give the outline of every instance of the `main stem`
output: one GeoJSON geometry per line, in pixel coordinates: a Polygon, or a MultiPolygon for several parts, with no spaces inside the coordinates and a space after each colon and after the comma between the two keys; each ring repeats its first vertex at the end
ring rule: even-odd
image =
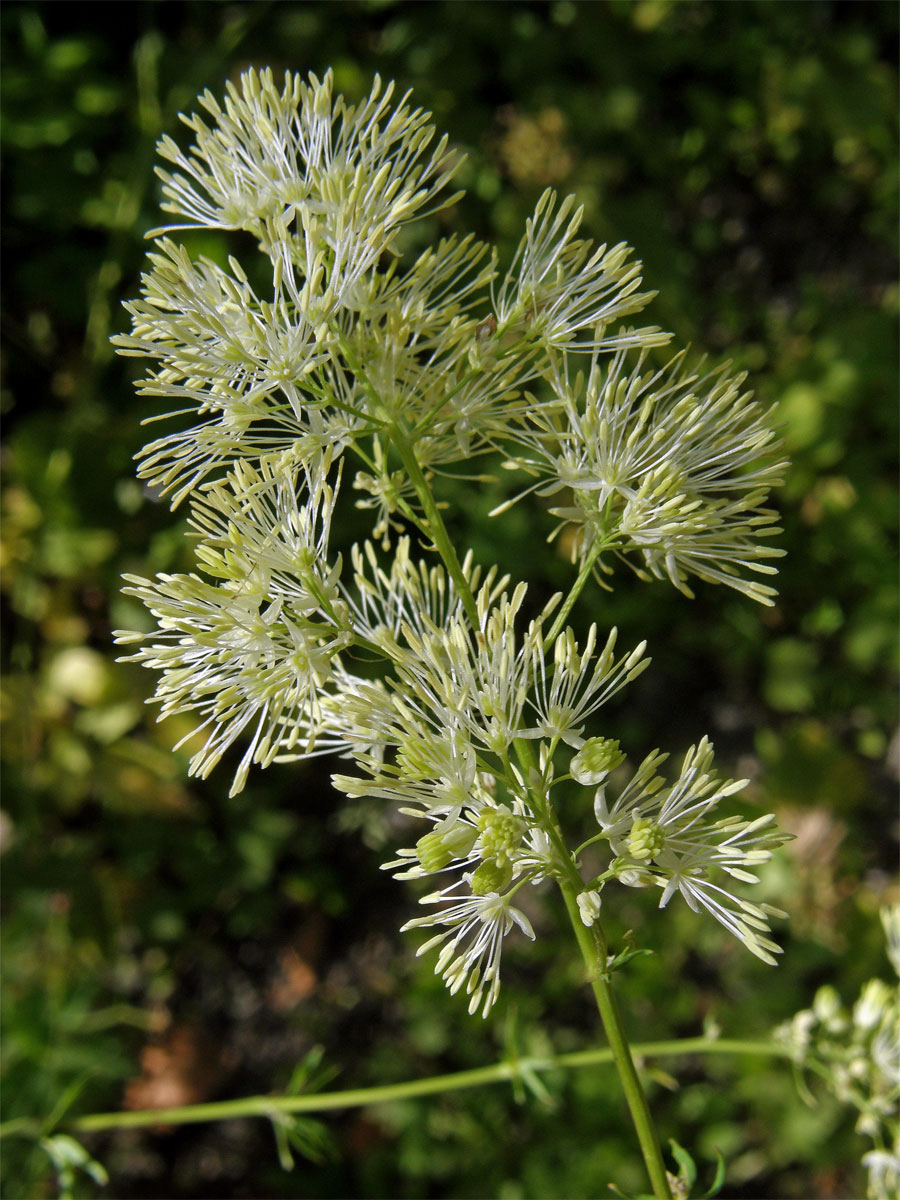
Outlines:
{"type": "MultiPolygon", "coordinates": [[[[668,1180],[659,1139],[642,1084],[638,1075],[617,1003],[609,981],[607,967],[607,944],[600,922],[596,919],[589,928],[583,924],[577,902],[583,883],[565,846],[550,796],[535,796],[535,801],[552,827],[555,841],[563,846],[566,875],[558,880],[568,914],[586,969],[587,979],[593,991],[613,1059],[633,1122],[654,1194],[657,1200],[673,1200],[668,1180]]],[[[532,775],[535,765],[530,742],[521,738],[515,745],[527,777],[532,775]]]]}
{"type": "Polygon", "coordinates": [[[586,928],[581,920],[574,887],[568,882],[559,882],[572,927],[579,945],[610,1048],[638,1138],[653,1191],[658,1200],[671,1200],[671,1193],[659,1139],[646,1096],[635,1066],[616,999],[606,975],[606,944],[598,923],[586,928]]]}
{"type": "Polygon", "coordinates": [[[390,428],[390,438],[416,490],[417,496],[427,519],[428,531],[441,558],[455,585],[466,614],[474,629],[479,629],[479,617],[474,597],[434,499],[431,489],[419,464],[405,429],[395,422],[390,428]]]}
{"type": "MultiPolygon", "coordinates": [[[[567,909],[582,955],[637,1135],[655,1197],[659,1200],[672,1200],[659,1140],[642,1086],[636,1070],[619,1011],[607,977],[606,942],[598,921],[589,930],[581,920],[577,904],[581,883],[570,857],[566,854],[569,877],[559,881],[567,909]]],[[[431,491],[405,429],[395,422],[391,429],[391,440],[413,484],[428,523],[429,533],[456,587],[467,616],[476,630],[480,627],[477,606],[431,491]]],[[[584,566],[551,631],[555,635],[587,580],[595,560],[596,554],[584,566]]],[[[527,779],[535,772],[536,764],[530,742],[518,738],[516,746],[527,779]]],[[[565,846],[548,796],[535,798],[550,823],[565,855],[565,846]]]]}

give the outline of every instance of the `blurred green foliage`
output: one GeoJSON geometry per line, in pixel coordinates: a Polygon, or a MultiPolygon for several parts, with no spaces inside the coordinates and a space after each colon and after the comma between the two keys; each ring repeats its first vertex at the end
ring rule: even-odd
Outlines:
{"type": "MultiPolygon", "coordinates": [[[[681,907],[657,919],[639,894],[611,916],[614,937],[633,927],[656,956],[634,961],[620,987],[634,1038],[693,1034],[710,1018],[730,1033],[759,1035],[803,1006],[826,978],[849,1000],[868,975],[886,971],[875,914],[896,874],[896,320],[896,6],[882,2],[638,0],[479,3],[311,2],[78,5],[12,3],[0,10],[4,240],[2,653],[5,1119],[231,1096],[286,1087],[296,1064],[318,1043],[346,1087],[478,1066],[500,1055],[513,1014],[522,1050],[575,1050],[599,1038],[559,912],[535,899],[536,944],[510,946],[497,1026],[471,1021],[396,932],[414,897],[377,870],[396,838],[394,815],[337,802],[323,768],[272,769],[231,800],[227,765],[208,783],[188,782],[177,720],[158,727],[143,704],[153,680],[114,661],[109,630],[137,619],[117,590],[121,572],[181,569],[189,559],[181,522],[140,489],[130,465],[150,412],[107,342],[124,324],[118,301],[137,293],[143,230],[157,223],[152,145],[205,86],[217,92],[246,65],[335,72],[339,89],[361,95],[376,71],[409,87],[469,156],[461,179],[470,195],[440,222],[497,239],[508,253],[543,186],[577,192],[597,240],[629,240],[643,259],[656,322],[716,356],[732,357],[779,412],[793,465],[780,499],[785,527],[780,603],[769,613],[710,588],[691,603],[660,583],[582,598],[580,619],[619,624],[625,645],[647,636],[656,662],[612,717],[633,755],[658,745],[678,753],[704,730],[798,837],[765,879],[766,898],[791,911],[783,965],[770,972],[681,907]]],[[[643,1182],[612,1075],[599,1071],[549,1078],[549,1106],[494,1088],[333,1118],[335,1157],[285,1174],[264,1122],[97,1136],[87,1146],[112,1176],[107,1195],[138,1196],[586,1196],[643,1182]]],[[[693,1151],[710,1177],[717,1147],[729,1158],[729,1197],[858,1197],[863,1143],[836,1105],[801,1106],[782,1067],[711,1059],[668,1066],[651,1088],[661,1128],[693,1151]]],[[[536,506],[490,521],[502,485],[447,484],[460,539],[540,589],[559,586],[570,570],[556,547],[536,547],[534,529],[551,523],[536,506]]],[[[8,1197],[56,1195],[49,1154],[12,1139],[2,1155],[8,1197]]],[[[100,1194],[86,1173],[73,1194],[100,1194]]]]}

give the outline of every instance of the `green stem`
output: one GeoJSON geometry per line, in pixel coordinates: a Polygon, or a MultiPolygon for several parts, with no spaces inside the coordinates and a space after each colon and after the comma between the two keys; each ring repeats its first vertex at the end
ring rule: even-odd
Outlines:
{"type": "Polygon", "coordinates": [[[427,519],[429,534],[456,587],[467,616],[476,631],[479,627],[479,618],[476,603],[435,501],[430,487],[418,462],[412,445],[403,429],[395,421],[389,428],[389,436],[414,486],[420,503],[427,519]]]}
{"type": "MultiPolygon", "coordinates": [[[[556,843],[564,848],[559,863],[565,870],[565,877],[557,879],[586,969],[587,979],[591,986],[638,1139],[654,1194],[657,1200],[672,1200],[660,1143],[645,1094],[638,1075],[618,1008],[607,974],[607,944],[599,920],[587,928],[582,921],[576,898],[584,885],[565,846],[550,796],[536,796],[535,801],[545,815],[556,843]]],[[[527,778],[531,778],[535,768],[534,754],[529,741],[518,739],[515,746],[527,778]]]]}
{"type": "Polygon", "coordinates": [[[547,649],[551,648],[562,629],[577,599],[591,575],[595,564],[603,548],[603,543],[598,543],[593,547],[580,572],[557,615],[549,632],[544,640],[544,645],[547,649]]]}
{"type": "Polygon", "coordinates": [[[583,924],[577,904],[577,891],[569,881],[559,881],[571,924],[580,948],[590,982],[637,1135],[653,1191],[658,1200],[672,1200],[660,1143],[646,1097],[636,1069],[617,1003],[606,974],[606,943],[598,922],[588,928],[583,924]]]}
{"type": "MultiPolygon", "coordinates": [[[[672,1200],[659,1141],[646,1098],[636,1071],[615,999],[606,978],[606,945],[598,922],[589,931],[581,921],[576,900],[582,884],[564,844],[550,799],[536,794],[536,799],[561,850],[561,861],[567,865],[570,878],[559,881],[581,951],[636,1131],[656,1200],[672,1200]]],[[[395,420],[390,427],[390,437],[414,486],[426,517],[434,544],[455,584],[466,612],[475,630],[479,627],[477,606],[426,479],[404,429],[395,420]]],[[[598,550],[585,564],[551,631],[560,628],[590,574],[598,550]]],[[[517,738],[516,747],[528,781],[536,768],[533,751],[529,742],[517,738]]]]}
{"type": "MultiPolygon", "coordinates": [[[[398,510],[421,532],[427,535],[427,531],[418,516],[402,496],[396,496],[394,502],[398,510]]],[[[378,467],[372,459],[362,448],[357,441],[351,441],[348,449],[359,457],[369,467],[374,479],[378,474],[378,467]]]]}
{"type": "MultiPolygon", "coordinates": [[[[60,1128],[82,1133],[93,1133],[111,1129],[212,1122],[232,1118],[332,1111],[464,1090],[495,1083],[511,1081],[529,1072],[544,1072],[556,1069],[577,1070],[614,1062],[613,1050],[605,1047],[552,1056],[524,1057],[475,1069],[422,1079],[336,1092],[295,1096],[263,1095],[171,1108],[91,1114],[61,1122],[60,1128]]],[[[791,1056],[790,1048],[772,1043],[738,1039],[713,1039],[701,1037],[665,1040],[638,1044],[631,1049],[641,1057],[668,1057],[695,1054],[732,1054],[787,1058],[791,1056]]],[[[41,1122],[28,1118],[15,1118],[0,1126],[0,1136],[31,1135],[42,1128],[41,1122]]]]}

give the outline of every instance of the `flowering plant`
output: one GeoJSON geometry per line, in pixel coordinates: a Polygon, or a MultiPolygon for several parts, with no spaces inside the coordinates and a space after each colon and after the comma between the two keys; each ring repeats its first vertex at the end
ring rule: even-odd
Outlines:
{"type": "Polygon", "coordinates": [[[502,942],[513,929],[535,936],[519,896],[525,886],[553,880],[562,893],[631,1108],[655,1196],[672,1190],[611,989],[610,975],[628,956],[610,952],[599,917],[611,885],[658,888],[662,908],[678,893],[694,911],[705,910],[767,964],[777,955],[768,920],[783,913],[738,894],[784,840],[767,814],[749,820],[727,812],[726,801],[747,785],[718,775],[710,742],[702,737],[667,780],[659,750],[632,766],[600,714],[604,704],[648,667],[645,643],[619,652],[615,629],[578,634],[567,624],[577,597],[593,580],[607,587],[616,560],[691,595],[692,582],[722,584],[771,605],[776,515],[765,503],[783,468],[770,416],[726,369],[690,368],[683,352],[657,370],[649,357],[670,335],[631,322],[652,298],[628,246],[596,247],[579,235],[582,210],[548,190],[539,201],[508,269],[500,269],[497,251],[469,237],[450,236],[407,262],[404,226],[454,202],[446,188],[461,161],[421,111],[377,81],[356,107],[333,95],[333,80],[247,71],[221,104],[208,92],[200,100],[208,116],[186,118],[195,142],[187,153],[164,137],[163,206],[175,222],[156,231],[140,298],[128,304],[133,331],[115,339],[121,353],[148,360],[141,394],[166,398],[181,425],[143,450],[139,475],[177,504],[189,500],[198,573],[127,579],[157,622],[153,632],[119,632],[135,660],[161,672],[157,693],[163,714],[193,713],[200,738],[189,769],[204,777],[235,742],[245,746],[231,791],[242,789],[251,767],[331,753],[351,761],[354,770],[333,776],[340,792],[395,803],[422,831],[387,867],[404,879],[435,878],[425,914],[404,926],[435,931],[418,953],[440,947],[435,968],[453,992],[466,991],[470,1012],[487,1015],[499,995],[502,942]],[[577,573],[569,592],[530,609],[526,587],[456,551],[441,514],[440,477],[489,454],[528,481],[510,504],[531,490],[553,499],[554,533],[566,528],[577,573]],[[169,235],[198,227],[250,235],[251,260],[195,258],[169,235]],[[353,549],[348,567],[329,549],[335,514],[349,497],[371,517],[371,538],[353,549]],[[572,786],[589,790],[597,823],[586,841],[561,826],[555,798],[572,786]],[[606,847],[605,868],[585,879],[581,857],[588,845],[606,847]]]}
{"type": "MultiPolygon", "coordinates": [[[[863,986],[852,1008],[845,1007],[835,989],[827,984],[816,991],[811,1008],[801,1010],[774,1031],[775,1040],[786,1047],[798,1069],[817,1075],[839,1101],[857,1111],[856,1131],[874,1143],[861,1159],[868,1172],[867,1200],[890,1200],[900,1192],[900,1026],[900,994],[896,984],[889,985],[879,978],[871,978],[863,986]]],[[[896,976],[900,977],[900,903],[882,909],[880,915],[885,934],[887,954],[896,976]]],[[[811,1096],[804,1084],[802,1094],[811,1096]]]]}

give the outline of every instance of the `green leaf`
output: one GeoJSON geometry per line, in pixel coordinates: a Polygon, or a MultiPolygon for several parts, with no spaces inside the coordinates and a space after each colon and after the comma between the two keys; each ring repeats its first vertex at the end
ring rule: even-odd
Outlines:
{"type": "Polygon", "coordinates": [[[285,1089],[285,1095],[290,1096],[317,1093],[340,1073],[336,1067],[321,1066],[325,1048],[321,1046],[314,1046],[295,1068],[285,1089]]]}
{"type": "Polygon", "coordinates": [[[270,1116],[280,1165],[285,1172],[294,1169],[295,1162],[292,1149],[311,1162],[318,1165],[334,1157],[334,1143],[330,1132],[321,1121],[288,1113],[272,1112],[270,1116]]]}
{"type": "Polygon", "coordinates": [[[690,1153],[679,1144],[674,1138],[669,1138],[672,1155],[679,1166],[679,1179],[683,1180],[687,1187],[686,1195],[688,1195],[696,1180],[697,1172],[696,1165],[690,1153]]]}
{"type": "Polygon", "coordinates": [[[725,1180],[726,1170],[724,1155],[716,1148],[717,1165],[715,1177],[709,1189],[705,1194],[704,1200],[709,1200],[720,1192],[725,1180]]]}

